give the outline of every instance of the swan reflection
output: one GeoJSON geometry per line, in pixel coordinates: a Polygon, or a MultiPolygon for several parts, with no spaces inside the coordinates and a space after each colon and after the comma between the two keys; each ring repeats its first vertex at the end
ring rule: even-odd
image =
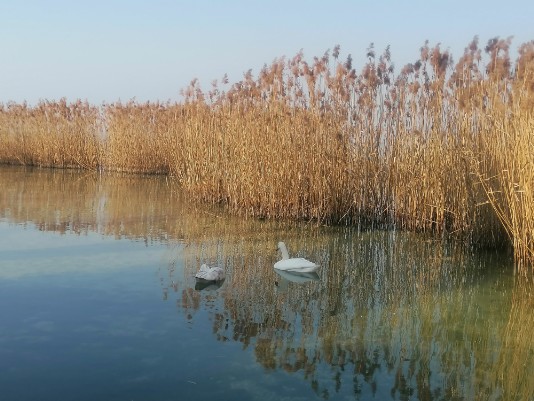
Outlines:
{"type": "Polygon", "coordinates": [[[211,291],[218,290],[223,285],[224,281],[225,280],[213,281],[212,281],[197,279],[195,285],[195,290],[200,291],[211,291]]]}

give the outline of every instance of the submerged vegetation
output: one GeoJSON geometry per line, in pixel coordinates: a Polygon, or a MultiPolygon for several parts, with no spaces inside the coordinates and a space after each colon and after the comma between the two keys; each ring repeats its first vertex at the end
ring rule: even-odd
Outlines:
{"type": "Polygon", "coordinates": [[[81,102],[42,102],[35,106],[10,103],[0,106],[0,159],[2,163],[169,174],[195,199],[224,205],[233,213],[254,217],[316,220],[323,223],[386,227],[422,231],[463,239],[480,246],[512,245],[520,266],[534,266],[534,41],[520,45],[515,63],[510,58],[511,39],[491,39],[483,49],[475,37],[455,64],[449,52],[425,43],[416,62],[405,66],[395,75],[389,48],[378,57],[371,45],[367,52],[367,62],[359,73],[353,68],[351,55],[341,60],[339,46],[310,62],[300,53],[290,59],[276,59],[255,77],[249,70],[240,82],[230,84],[225,76],[205,93],[195,79],[183,92],[183,103],[115,103],[97,107],[81,102]]]}

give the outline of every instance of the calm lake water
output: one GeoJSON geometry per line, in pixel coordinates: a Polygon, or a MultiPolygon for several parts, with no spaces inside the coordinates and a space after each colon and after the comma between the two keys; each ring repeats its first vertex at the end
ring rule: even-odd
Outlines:
{"type": "Polygon", "coordinates": [[[469,252],[452,243],[430,241],[414,234],[395,232],[359,232],[354,229],[239,219],[193,205],[166,178],[0,167],[0,399],[4,400],[414,400],[534,400],[534,296],[532,285],[515,275],[510,256],[491,252],[469,252]],[[322,267],[316,277],[279,276],[272,267],[279,257],[275,244],[284,240],[291,254],[319,262],[322,267]],[[201,262],[225,267],[227,276],[222,285],[202,288],[193,277],[201,262]]]}

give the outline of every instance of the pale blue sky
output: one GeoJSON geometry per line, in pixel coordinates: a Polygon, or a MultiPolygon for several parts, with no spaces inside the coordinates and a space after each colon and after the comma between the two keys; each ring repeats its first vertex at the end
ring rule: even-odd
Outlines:
{"type": "Polygon", "coordinates": [[[522,43],[534,39],[534,0],[484,1],[457,1],[409,0],[401,1],[283,0],[265,1],[213,0],[168,1],[162,0],[86,0],[0,0],[0,102],[28,100],[32,104],[41,99],[86,99],[95,104],[135,98],[140,101],[151,100],[178,100],[180,88],[185,87],[192,78],[199,77],[204,88],[209,88],[211,81],[227,72],[231,81],[241,80],[243,72],[251,68],[256,74],[263,65],[280,56],[292,57],[302,48],[308,61],[340,43],[343,59],[351,52],[356,69],[364,62],[366,48],[373,41],[378,54],[389,44],[397,72],[405,63],[416,61],[419,49],[426,39],[450,49],[456,59],[474,36],[479,35],[482,48],[490,38],[514,36],[513,50],[522,43]]]}

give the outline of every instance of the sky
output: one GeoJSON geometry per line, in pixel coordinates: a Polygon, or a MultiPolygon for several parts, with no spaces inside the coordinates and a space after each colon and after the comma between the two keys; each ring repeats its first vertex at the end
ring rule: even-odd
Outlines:
{"type": "Polygon", "coordinates": [[[419,50],[427,39],[432,46],[441,43],[442,50],[449,49],[456,61],[475,34],[479,36],[482,48],[492,37],[506,38],[513,35],[512,49],[516,50],[520,44],[534,39],[534,0],[473,0],[403,0],[352,0],[262,0],[191,0],[187,1],[153,0],[45,0],[0,0],[0,103],[28,101],[32,105],[41,100],[57,100],[65,96],[68,101],[85,100],[97,104],[134,99],[141,101],[180,101],[180,92],[194,77],[199,79],[203,89],[209,90],[212,80],[222,78],[226,72],[231,82],[239,81],[250,68],[256,77],[262,66],[281,56],[292,57],[302,49],[308,62],[338,44],[342,47],[340,57],[344,59],[351,53],[357,71],[365,61],[366,50],[372,42],[378,55],[389,45],[397,73],[406,63],[418,60],[419,50]]]}

